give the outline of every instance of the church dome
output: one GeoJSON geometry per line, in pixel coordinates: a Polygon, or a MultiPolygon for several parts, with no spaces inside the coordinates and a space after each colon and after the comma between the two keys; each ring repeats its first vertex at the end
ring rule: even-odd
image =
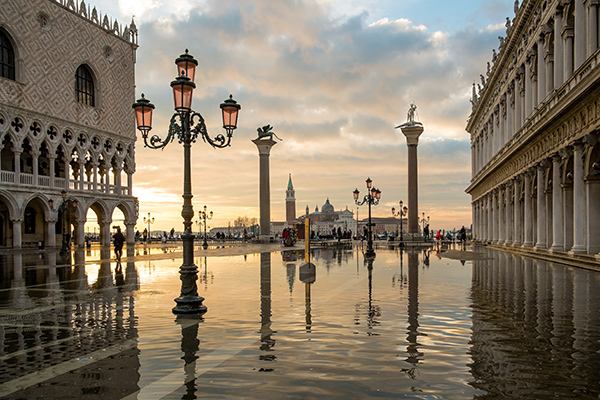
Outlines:
{"type": "Polygon", "coordinates": [[[321,212],[326,213],[332,213],[334,212],[334,208],[330,203],[328,197],[326,201],[326,202],[322,207],[321,212]]]}

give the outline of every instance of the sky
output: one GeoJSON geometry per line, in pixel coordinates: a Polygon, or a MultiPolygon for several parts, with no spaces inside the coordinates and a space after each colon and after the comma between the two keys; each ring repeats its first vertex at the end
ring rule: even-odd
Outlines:
{"type": "MultiPolygon", "coordinates": [[[[505,31],[505,17],[514,18],[513,0],[169,0],[90,0],[92,6],[122,23],[129,23],[133,15],[139,31],[136,70],[136,99],[143,93],[156,106],[151,134],[165,136],[173,111],[171,84],[177,73],[174,60],[187,49],[199,61],[192,108],[204,116],[211,137],[223,132],[219,104],[231,94],[242,106],[231,147],[217,150],[200,140],[192,146],[192,183],[194,212],[206,205],[215,215],[209,226],[226,226],[240,216],[259,217],[259,153],[253,142],[258,127],[270,124],[281,141],[272,148],[270,158],[271,221],[285,221],[285,193],[290,173],[296,193],[297,216],[322,206],[328,198],[337,211],[347,207],[356,213],[352,192],[357,187],[365,195],[367,176],[381,192],[381,202],[372,209],[373,216],[388,217],[401,199],[408,207],[406,138],[395,127],[406,121],[410,103],[417,104],[417,119],[425,126],[418,145],[419,171],[419,213],[430,217],[432,228],[457,229],[471,224],[470,197],[464,192],[471,179],[470,140],[465,128],[471,109],[472,83],[478,81],[505,31]]],[[[138,134],[134,191],[140,202],[138,229],[144,229],[142,218],[149,213],[156,219],[151,229],[182,231],[183,148],[175,141],[162,150],[147,149],[138,134]]],[[[358,209],[360,220],[367,215],[366,205],[358,209]]]]}

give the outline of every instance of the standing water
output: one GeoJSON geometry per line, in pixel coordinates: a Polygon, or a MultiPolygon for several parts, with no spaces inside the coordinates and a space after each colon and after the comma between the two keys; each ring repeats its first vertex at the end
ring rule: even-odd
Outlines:
{"type": "Polygon", "coordinates": [[[575,398],[598,398],[600,391],[600,274],[484,248],[473,248],[461,262],[430,251],[377,250],[375,262],[366,262],[359,250],[323,250],[312,253],[313,271],[303,266],[303,252],[287,251],[230,257],[195,258],[199,271],[198,291],[209,311],[201,318],[177,318],[170,312],[181,287],[178,270],[182,259],[161,258],[115,263],[98,254],[85,260],[85,254],[76,252],[73,266],[51,252],[35,257],[17,254],[0,258],[0,396],[11,399],[177,399],[208,398],[246,399],[401,398],[410,399],[575,398]]]}

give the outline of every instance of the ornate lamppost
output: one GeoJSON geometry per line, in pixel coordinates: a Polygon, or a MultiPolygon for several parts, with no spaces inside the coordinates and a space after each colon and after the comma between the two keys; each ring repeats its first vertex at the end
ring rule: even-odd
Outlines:
{"type": "Polygon", "coordinates": [[[194,215],[192,204],[191,171],[191,146],[199,136],[214,148],[223,148],[229,146],[234,132],[237,127],[238,114],[241,107],[231,96],[220,105],[222,112],[223,126],[227,135],[219,134],[212,138],[208,134],[202,115],[192,110],[191,105],[193,96],[195,69],[198,63],[187,51],[174,61],[177,66],[178,77],[170,84],[173,90],[175,112],[171,119],[167,137],[163,139],[156,135],[148,138],[148,133],[151,129],[153,106],[143,95],[134,105],[137,122],[137,127],[140,131],[146,147],[153,149],[161,149],[165,147],[176,138],[184,149],[184,166],[183,203],[182,212],[184,231],[182,236],[183,246],[183,262],[179,271],[182,283],[180,296],[175,299],[176,305],[172,311],[176,314],[198,314],[206,311],[206,307],[202,303],[204,298],[198,295],[197,288],[197,274],[198,270],[193,260],[194,236],[192,232],[192,219],[194,215]]]}
{"type": "Polygon", "coordinates": [[[62,244],[60,254],[63,255],[70,252],[70,227],[69,230],[69,234],[67,234],[67,225],[66,220],[69,214],[75,212],[77,208],[78,202],[77,200],[73,200],[67,199],[67,192],[64,190],[62,190],[61,195],[62,201],[58,209],[54,210],[54,201],[51,199],[47,201],[51,210],[58,212],[61,216],[61,224],[62,244]]]}
{"type": "Polygon", "coordinates": [[[422,223],[422,229],[425,241],[428,239],[425,236],[425,231],[426,223],[428,226],[430,217],[428,215],[426,220],[425,215],[425,214],[423,211],[422,216],[422,218],[420,222],[422,223]]]}
{"type": "Polygon", "coordinates": [[[143,219],[145,224],[146,222],[148,226],[147,231],[148,234],[146,242],[149,243],[151,242],[150,236],[150,225],[154,223],[155,222],[155,218],[153,217],[151,217],[151,213],[149,211],[147,219],[145,216],[143,219]]]}
{"type": "Polygon", "coordinates": [[[391,209],[393,217],[399,217],[400,219],[400,238],[401,244],[402,246],[403,238],[403,218],[406,214],[407,216],[408,209],[405,205],[404,207],[402,199],[399,203],[400,208],[397,214],[394,207],[391,209]]]}
{"type": "Polygon", "coordinates": [[[368,235],[367,250],[364,256],[371,258],[375,257],[375,253],[373,249],[372,231],[371,212],[371,206],[379,204],[381,193],[379,189],[372,187],[372,180],[368,177],[366,181],[366,186],[368,191],[361,202],[359,199],[360,192],[357,188],[353,193],[354,199],[356,205],[361,206],[367,203],[368,205],[368,235]]]}
{"type": "Polygon", "coordinates": [[[207,237],[207,220],[212,219],[213,217],[213,213],[211,210],[209,214],[207,214],[207,206],[205,205],[203,211],[199,211],[198,216],[199,214],[200,221],[204,226],[204,235],[203,248],[206,249],[208,248],[207,237]]]}

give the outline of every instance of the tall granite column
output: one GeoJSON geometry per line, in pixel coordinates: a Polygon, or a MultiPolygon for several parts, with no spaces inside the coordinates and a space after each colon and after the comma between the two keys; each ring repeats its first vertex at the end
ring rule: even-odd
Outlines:
{"type": "Polygon", "coordinates": [[[419,231],[418,193],[418,165],[417,152],[418,140],[424,129],[422,124],[414,119],[414,114],[416,107],[413,103],[409,112],[408,121],[405,123],[396,127],[401,129],[407,140],[408,152],[408,213],[408,233],[416,235],[419,231]]]}
{"type": "Polygon", "coordinates": [[[260,227],[259,238],[261,242],[265,242],[269,241],[270,235],[270,166],[269,162],[270,150],[277,142],[269,138],[265,139],[258,138],[252,141],[258,148],[260,160],[259,161],[259,199],[260,221],[260,227]]]}

